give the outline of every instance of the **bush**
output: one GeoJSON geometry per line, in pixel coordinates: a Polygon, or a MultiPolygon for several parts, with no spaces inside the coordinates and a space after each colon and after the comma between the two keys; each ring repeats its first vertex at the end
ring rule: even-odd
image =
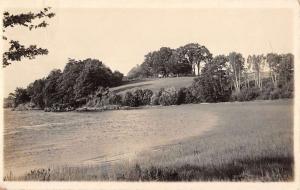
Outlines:
{"type": "Polygon", "coordinates": [[[178,105],[183,104],[187,101],[185,100],[186,98],[187,91],[188,89],[184,87],[182,88],[180,88],[177,94],[178,94],[176,105],[177,104],[178,105]]]}
{"type": "Polygon", "coordinates": [[[150,104],[153,105],[159,105],[159,97],[160,97],[159,93],[154,93],[151,98],[150,104]]]}
{"type": "Polygon", "coordinates": [[[260,94],[260,90],[257,88],[243,88],[239,93],[237,92],[233,92],[231,98],[231,100],[236,101],[250,101],[256,99],[260,94]]]}
{"type": "Polygon", "coordinates": [[[144,89],[139,89],[135,90],[133,94],[135,97],[135,99],[137,106],[145,105],[149,105],[151,101],[151,96],[152,98],[153,92],[151,90],[147,89],[143,90],[144,89]]]}
{"type": "Polygon", "coordinates": [[[123,105],[133,107],[137,107],[135,97],[132,93],[132,92],[129,91],[125,93],[124,97],[122,103],[123,101],[123,105]]]}
{"type": "Polygon", "coordinates": [[[175,105],[177,102],[178,94],[175,88],[173,87],[165,89],[162,92],[160,97],[159,98],[159,104],[165,106],[171,105],[175,105]]]}
{"type": "Polygon", "coordinates": [[[196,101],[196,99],[191,90],[191,88],[182,87],[184,88],[180,88],[178,92],[177,102],[176,103],[177,105],[184,104],[195,103],[196,101]]]}
{"type": "Polygon", "coordinates": [[[122,96],[117,94],[113,92],[111,92],[110,94],[109,92],[108,98],[109,104],[112,105],[121,105],[122,103],[122,96]]]}
{"type": "Polygon", "coordinates": [[[130,92],[126,92],[123,101],[123,105],[132,107],[136,107],[145,105],[149,105],[151,102],[151,97],[153,96],[153,92],[151,90],[147,89],[143,90],[144,89],[138,89],[133,92],[134,93],[130,92]]]}
{"type": "Polygon", "coordinates": [[[278,88],[274,89],[274,90],[270,92],[269,99],[271,99],[272,100],[281,98],[281,89],[279,88],[278,88]]]}
{"type": "Polygon", "coordinates": [[[294,92],[294,83],[292,79],[291,81],[287,82],[287,84],[282,87],[282,92],[281,90],[282,98],[293,98],[294,92]]]}
{"type": "Polygon", "coordinates": [[[145,105],[149,105],[151,102],[151,98],[153,94],[153,92],[151,90],[147,89],[145,89],[143,93],[142,104],[145,105]]]}

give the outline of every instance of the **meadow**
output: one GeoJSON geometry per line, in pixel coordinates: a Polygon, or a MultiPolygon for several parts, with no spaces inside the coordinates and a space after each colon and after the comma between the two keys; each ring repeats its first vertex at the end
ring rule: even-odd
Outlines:
{"type": "Polygon", "coordinates": [[[187,87],[191,85],[195,77],[173,77],[169,78],[154,78],[152,79],[150,78],[142,80],[136,80],[120,86],[111,88],[110,90],[116,93],[123,94],[124,94],[128,91],[133,91],[137,89],[149,89],[155,92],[159,91],[162,88],[168,88],[173,87],[178,90],[183,87],[187,87]]]}
{"type": "Polygon", "coordinates": [[[293,100],[275,100],[269,101],[239,102],[208,104],[194,104],[164,107],[158,106],[135,110],[124,110],[90,113],[78,113],[74,112],[62,113],[45,113],[41,111],[12,112],[5,109],[4,152],[4,164],[5,180],[45,180],[58,181],[79,180],[88,181],[92,180],[149,181],[256,181],[291,181],[294,177],[293,165],[294,161],[293,150],[293,100]]]}

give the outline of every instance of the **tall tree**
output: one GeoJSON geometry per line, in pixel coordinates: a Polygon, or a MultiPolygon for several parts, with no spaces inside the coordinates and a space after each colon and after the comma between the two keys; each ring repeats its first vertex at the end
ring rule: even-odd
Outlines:
{"type": "Polygon", "coordinates": [[[266,57],[263,55],[249,55],[247,59],[247,61],[250,65],[251,63],[251,67],[255,73],[255,81],[256,87],[258,87],[261,91],[262,89],[262,73],[264,70],[266,57]]]}
{"type": "Polygon", "coordinates": [[[46,78],[46,80],[44,90],[44,103],[46,107],[51,107],[53,104],[58,103],[62,103],[62,98],[59,92],[59,80],[62,74],[61,70],[59,69],[55,69],[50,72],[50,73],[46,78]]]}
{"type": "Polygon", "coordinates": [[[266,60],[270,69],[271,80],[272,80],[274,86],[277,87],[278,85],[278,79],[280,67],[280,59],[281,61],[280,55],[273,53],[269,53],[268,55],[267,53],[266,60]]]}
{"type": "Polygon", "coordinates": [[[189,43],[184,46],[179,48],[179,52],[184,56],[182,56],[192,67],[192,71],[195,76],[196,74],[196,67],[197,65],[198,75],[200,75],[200,66],[201,62],[207,63],[212,59],[212,55],[209,51],[205,46],[202,46],[197,43],[189,43]]]}
{"type": "Polygon", "coordinates": [[[241,77],[244,70],[244,61],[245,61],[241,53],[231,52],[228,56],[228,57],[230,68],[229,70],[231,74],[231,78],[234,85],[235,90],[238,92],[240,92],[241,84],[241,77]]]}
{"type": "Polygon", "coordinates": [[[40,79],[36,80],[27,87],[27,91],[29,96],[30,96],[30,101],[40,108],[44,108],[45,107],[45,103],[44,99],[45,99],[44,93],[45,83],[46,82],[44,78],[42,79],[40,79]]]}
{"type": "Polygon", "coordinates": [[[79,104],[80,102],[85,103],[87,96],[95,92],[100,86],[103,87],[108,87],[112,86],[112,82],[113,74],[111,70],[107,67],[100,61],[95,59],[85,59],[87,60],[83,60],[84,64],[83,70],[80,73],[77,79],[76,78],[76,83],[74,87],[75,97],[79,104]]]}
{"type": "Polygon", "coordinates": [[[289,82],[294,79],[293,74],[294,76],[294,58],[293,54],[289,54],[291,53],[287,54],[281,54],[280,57],[279,72],[279,81],[280,85],[284,85],[288,83],[289,82]]]}
{"type": "Polygon", "coordinates": [[[9,94],[14,97],[14,106],[18,106],[20,104],[25,103],[30,101],[30,98],[26,89],[22,88],[16,88],[15,92],[13,93],[15,94],[9,94]]]}
{"type": "MultiPolygon", "coordinates": [[[[30,30],[39,28],[44,27],[45,27],[49,24],[45,20],[51,18],[56,15],[52,12],[50,12],[51,7],[47,7],[37,13],[30,12],[26,13],[16,14],[18,15],[11,14],[8,12],[4,12],[3,17],[3,32],[4,34],[7,29],[8,28],[12,28],[18,25],[28,28],[30,30]],[[38,24],[33,24],[36,23],[38,24]]],[[[26,58],[33,59],[38,55],[44,55],[48,54],[48,50],[44,48],[39,48],[35,45],[30,45],[29,47],[25,47],[25,46],[19,43],[19,41],[13,40],[11,39],[9,42],[9,46],[8,51],[4,52],[3,55],[3,67],[5,67],[11,64],[11,61],[21,61],[22,58],[26,58]]],[[[8,36],[3,36],[3,40],[8,40],[8,36]]]]}
{"type": "Polygon", "coordinates": [[[226,56],[222,55],[217,55],[219,56],[214,57],[210,62],[205,65],[201,71],[201,75],[197,78],[195,80],[193,84],[194,89],[199,89],[201,96],[202,101],[207,102],[217,102],[228,101],[231,93],[230,86],[230,79],[227,73],[226,63],[228,62],[228,58],[226,56]]]}

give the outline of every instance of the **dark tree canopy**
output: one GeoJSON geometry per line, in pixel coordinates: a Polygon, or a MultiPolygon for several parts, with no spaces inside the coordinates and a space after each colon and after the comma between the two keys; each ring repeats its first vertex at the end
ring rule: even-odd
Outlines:
{"type": "Polygon", "coordinates": [[[69,59],[63,71],[56,69],[52,70],[47,77],[36,80],[25,89],[17,88],[14,94],[11,94],[11,99],[15,99],[14,106],[18,106],[18,104],[29,102],[29,101],[39,108],[51,107],[58,104],[68,106],[78,107],[79,106],[86,103],[90,95],[92,95],[99,89],[106,87],[112,87],[122,84],[123,74],[118,71],[112,72],[110,68],[105,65],[100,61],[96,59],[91,59],[79,60],[69,59]]]}
{"type": "MultiPolygon", "coordinates": [[[[46,8],[44,8],[44,9],[37,13],[30,12],[26,13],[16,14],[18,15],[11,14],[8,12],[4,12],[3,17],[3,33],[5,33],[6,29],[10,27],[11,28],[12,28],[18,25],[21,26],[28,28],[30,30],[44,27],[49,26],[45,19],[49,19],[55,16],[54,12],[50,12],[50,7],[46,8]]],[[[36,45],[31,45],[28,47],[26,47],[16,40],[10,39],[9,42],[9,47],[7,51],[3,53],[3,67],[10,65],[12,61],[21,61],[21,59],[26,58],[33,59],[37,56],[40,55],[44,55],[48,54],[48,50],[44,48],[37,47],[36,45]]],[[[8,40],[8,36],[3,36],[3,40],[8,40]]]]}
{"type": "Polygon", "coordinates": [[[219,56],[214,57],[211,62],[205,65],[202,70],[201,73],[200,77],[196,78],[193,84],[193,86],[194,86],[201,91],[201,97],[202,101],[207,102],[219,102],[228,101],[230,97],[231,92],[230,89],[230,79],[227,72],[226,63],[228,62],[228,58],[226,56],[222,55],[217,55],[219,56]]]}
{"type": "Polygon", "coordinates": [[[137,78],[156,77],[160,75],[165,77],[169,75],[191,75],[191,74],[195,75],[196,71],[196,67],[197,65],[198,75],[200,74],[200,64],[210,62],[212,58],[212,55],[208,49],[204,46],[202,46],[197,43],[190,43],[186,45],[176,49],[172,49],[168,47],[161,47],[159,50],[150,52],[145,55],[144,60],[142,64],[133,68],[128,74],[128,78],[137,78]]]}

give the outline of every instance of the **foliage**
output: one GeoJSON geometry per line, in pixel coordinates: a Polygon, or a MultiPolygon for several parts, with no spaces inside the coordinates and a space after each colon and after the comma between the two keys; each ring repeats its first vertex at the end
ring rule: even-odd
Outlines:
{"type": "Polygon", "coordinates": [[[136,107],[146,105],[150,105],[151,103],[151,97],[153,96],[153,92],[151,90],[147,89],[136,89],[135,91],[131,92],[126,92],[124,96],[123,103],[123,105],[127,106],[136,107]]]}
{"type": "Polygon", "coordinates": [[[200,63],[208,63],[212,59],[212,55],[207,48],[196,43],[191,43],[184,46],[180,47],[176,49],[172,49],[168,47],[161,47],[159,50],[150,52],[145,55],[143,63],[131,69],[128,74],[127,73],[128,78],[139,78],[156,77],[160,75],[164,77],[171,75],[183,76],[193,74],[195,74],[195,69],[197,65],[198,71],[198,76],[200,73],[200,63]]]}
{"type": "Polygon", "coordinates": [[[178,95],[176,89],[173,87],[169,88],[163,89],[159,98],[159,104],[165,106],[172,105],[176,105],[178,97],[178,95]]]}
{"type": "Polygon", "coordinates": [[[236,92],[236,91],[232,94],[231,99],[234,101],[248,101],[255,100],[258,96],[259,98],[260,93],[260,89],[255,87],[253,88],[244,88],[239,91],[241,92],[236,92]]]}
{"type": "Polygon", "coordinates": [[[129,91],[125,93],[123,100],[123,105],[133,107],[137,107],[138,105],[137,106],[137,102],[135,98],[135,97],[132,92],[129,91]]]}
{"type": "MultiPolygon", "coordinates": [[[[56,15],[52,12],[50,12],[51,7],[47,7],[37,13],[27,12],[29,13],[23,13],[15,15],[11,14],[8,12],[4,12],[3,17],[3,32],[5,32],[6,28],[10,27],[14,28],[17,24],[18,25],[29,28],[29,30],[35,29],[48,26],[46,19],[50,19],[56,15]],[[36,23],[39,19],[39,23],[38,24],[34,24],[34,20],[36,23]],[[42,18],[44,20],[40,21],[42,18]]],[[[25,46],[20,44],[19,41],[14,40],[10,40],[9,43],[9,47],[8,51],[4,52],[3,55],[3,67],[5,67],[11,64],[11,61],[21,61],[22,58],[26,58],[33,59],[38,55],[44,55],[48,54],[48,50],[43,48],[39,48],[35,45],[30,45],[29,47],[25,47],[25,46]]],[[[9,39],[5,36],[3,36],[4,41],[9,39]]]]}
{"type": "MultiPolygon", "coordinates": [[[[85,104],[89,101],[93,105],[97,105],[91,101],[96,101],[99,105],[104,103],[101,98],[99,101],[99,96],[102,92],[102,88],[115,86],[122,83],[123,74],[117,71],[113,72],[99,60],[93,59],[79,60],[69,59],[63,71],[55,69],[45,78],[36,80],[27,87],[26,92],[28,92],[29,100],[37,106],[38,108],[53,107],[53,104],[62,106],[55,106],[64,108],[70,106],[76,108],[85,104]]],[[[115,100],[109,100],[115,103],[121,97],[117,96],[115,100]]],[[[109,102],[108,97],[105,101],[109,102]]]]}
{"type": "Polygon", "coordinates": [[[226,65],[227,59],[225,56],[221,55],[213,58],[213,59],[210,63],[205,65],[203,69],[200,77],[196,78],[192,86],[198,91],[201,93],[199,97],[200,101],[207,102],[217,102],[228,101],[231,93],[229,84],[230,84],[229,80],[230,80],[228,75],[226,71],[226,65]]]}
{"type": "Polygon", "coordinates": [[[197,103],[196,98],[197,100],[195,93],[194,95],[191,89],[193,88],[189,87],[187,88],[185,87],[178,89],[178,94],[177,103],[175,104],[179,105],[182,104],[197,103]]]}
{"type": "Polygon", "coordinates": [[[87,59],[82,62],[84,62],[84,66],[79,75],[74,86],[74,89],[75,99],[80,99],[80,100],[85,98],[90,94],[94,92],[99,86],[106,87],[107,87],[111,86],[115,79],[111,70],[107,67],[100,61],[95,59],[87,59]]]}
{"type": "Polygon", "coordinates": [[[109,100],[109,104],[112,105],[121,105],[122,103],[122,96],[113,92],[112,92],[108,94],[109,98],[108,96],[109,100]]]}
{"type": "Polygon", "coordinates": [[[30,98],[26,89],[22,88],[16,88],[14,93],[9,95],[11,96],[9,97],[13,97],[14,101],[14,105],[15,107],[20,104],[26,103],[26,102],[30,101],[30,98]]]}
{"type": "Polygon", "coordinates": [[[255,81],[256,87],[262,90],[262,79],[261,74],[264,69],[265,65],[266,57],[262,54],[260,55],[249,55],[247,59],[248,64],[249,64],[254,71],[255,73],[255,81]]]}
{"type": "Polygon", "coordinates": [[[27,90],[30,97],[31,102],[35,104],[36,106],[40,108],[44,108],[45,107],[45,103],[44,101],[45,97],[44,95],[45,81],[46,83],[45,79],[40,79],[36,80],[27,87],[27,90]]]}
{"type": "Polygon", "coordinates": [[[229,69],[228,69],[230,73],[231,79],[235,88],[235,91],[239,92],[241,87],[241,80],[242,74],[244,70],[244,61],[245,61],[243,57],[240,53],[232,52],[228,55],[229,67],[229,69]]]}
{"type": "Polygon", "coordinates": [[[204,46],[202,46],[197,43],[189,43],[184,46],[179,48],[179,51],[185,61],[186,60],[192,67],[192,71],[194,75],[196,74],[195,69],[195,68],[197,65],[198,75],[200,75],[200,63],[202,62],[207,63],[212,59],[212,55],[208,49],[204,46]]]}
{"type": "Polygon", "coordinates": [[[62,74],[61,70],[57,69],[56,70],[52,70],[48,76],[47,76],[44,89],[44,103],[46,107],[51,107],[53,104],[58,103],[62,103],[62,100],[61,95],[58,90],[59,86],[59,80],[62,75],[62,74]]]}

